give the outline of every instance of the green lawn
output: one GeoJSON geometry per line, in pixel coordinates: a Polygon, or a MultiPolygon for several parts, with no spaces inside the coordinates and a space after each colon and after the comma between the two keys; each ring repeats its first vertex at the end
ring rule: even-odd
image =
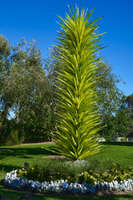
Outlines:
{"type": "Polygon", "coordinates": [[[133,167],[133,143],[121,143],[117,142],[119,143],[104,143],[102,149],[100,153],[96,155],[89,159],[87,160],[94,161],[98,164],[103,166],[102,167],[106,165],[104,164],[108,165],[111,163],[109,162],[118,163],[124,167],[133,167]]]}
{"type": "Polygon", "coordinates": [[[0,186],[0,195],[2,196],[2,200],[33,200],[132,200],[133,198],[133,193],[131,194],[126,194],[112,195],[96,196],[78,196],[62,195],[50,195],[32,194],[34,195],[30,198],[26,198],[25,195],[29,194],[28,193],[20,192],[4,188],[3,186],[0,186]]]}
{"type": "MultiPolygon", "coordinates": [[[[48,160],[52,160],[47,156],[53,154],[51,151],[54,145],[52,144],[41,144],[37,145],[26,145],[6,146],[1,146],[0,149],[0,166],[1,178],[4,176],[5,172],[12,171],[10,170],[15,169],[18,167],[23,167],[25,162],[31,163],[29,164],[31,165],[38,164],[45,165],[45,164],[48,160]]],[[[90,162],[90,165],[94,165],[101,168],[106,166],[110,164],[110,162],[120,163],[123,167],[133,167],[133,144],[131,143],[113,143],[109,144],[103,144],[102,151],[98,154],[92,157],[93,158],[88,158],[88,162],[90,162]]],[[[119,195],[96,197],[73,197],[63,196],[41,195],[32,197],[33,200],[35,199],[36,200],[40,199],[45,200],[55,200],[68,199],[72,200],[74,199],[79,200],[86,199],[99,200],[103,199],[116,200],[114,199],[122,200],[133,199],[133,194],[129,194],[127,195],[119,195]]],[[[8,200],[12,199],[16,200],[20,198],[23,194],[22,192],[17,192],[10,190],[5,189],[4,187],[0,186],[0,195],[1,193],[3,197],[2,199],[8,200]]],[[[52,159],[53,161],[53,165],[54,163],[54,159],[52,159]]]]}

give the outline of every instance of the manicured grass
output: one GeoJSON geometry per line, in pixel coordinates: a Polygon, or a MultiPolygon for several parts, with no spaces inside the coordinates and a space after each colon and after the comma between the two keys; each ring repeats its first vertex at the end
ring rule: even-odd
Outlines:
{"type": "Polygon", "coordinates": [[[53,154],[51,151],[54,145],[52,144],[40,144],[36,145],[24,145],[6,146],[1,146],[0,149],[0,170],[2,170],[2,174],[3,176],[3,171],[10,171],[19,167],[19,168],[24,166],[24,163],[27,162],[31,165],[40,164],[44,164],[49,160],[51,160],[46,156],[53,154]]]}
{"type": "MultiPolygon", "coordinates": [[[[0,173],[1,173],[0,177],[3,178],[5,172],[12,171],[10,170],[15,169],[19,167],[23,167],[25,162],[27,162],[31,165],[39,164],[40,165],[45,165],[47,161],[53,160],[53,165],[56,164],[55,159],[52,159],[47,156],[50,155],[55,155],[52,151],[54,144],[37,144],[33,145],[27,145],[5,146],[1,146],[0,149],[0,173]]],[[[98,154],[92,157],[87,159],[90,164],[93,168],[98,167],[104,168],[109,166],[110,162],[119,163],[124,167],[133,167],[133,143],[104,143],[103,146],[102,151],[98,154]]],[[[75,199],[79,200],[86,199],[99,200],[103,199],[116,200],[116,199],[121,200],[133,199],[133,194],[130,194],[126,195],[118,195],[97,197],[74,197],[51,195],[37,195],[36,197],[32,197],[33,200],[35,199],[36,200],[40,199],[45,200],[55,200],[68,199],[72,200],[75,199]]],[[[13,199],[17,200],[18,199],[22,196],[23,192],[17,192],[10,190],[4,188],[4,187],[0,186],[0,192],[5,200],[8,199],[8,200],[13,199]]]]}
{"type": "MultiPolygon", "coordinates": [[[[5,146],[0,146],[0,170],[9,171],[18,167],[23,167],[25,162],[27,162],[31,165],[39,164],[44,165],[48,161],[53,160],[53,165],[55,160],[48,157],[50,155],[55,155],[52,151],[54,144],[36,144],[34,145],[25,145],[5,146]]],[[[94,156],[87,159],[91,166],[91,163],[93,168],[96,162],[96,166],[100,165],[98,166],[104,167],[111,164],[109,163],[111,162],[115,163],[119,163],[124,167],[133,167],[133,143],[107,143],[109,144],[104,143],[101,152],[94,156]]],[[[3,176],[4,172],[2,172],[3,176]]]]}
{"type": "Polygon", "coordinates": [[[96,165],[101,165],[101,167],[108,167],[110,164],[110,162],[114,163],[118,163],[123,167],[132,167],[133,169],[133,143],[122,143],[119,142],[115,143],[103,143],[103,145],[101,151],[96,155],[90,158],[88,158],[89,161],[93,161],[93,164],[96,163],[96,165]]]}

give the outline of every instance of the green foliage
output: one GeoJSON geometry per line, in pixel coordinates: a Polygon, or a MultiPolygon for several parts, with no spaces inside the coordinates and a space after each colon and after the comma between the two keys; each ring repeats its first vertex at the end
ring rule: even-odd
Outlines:
{"type": "Polygon", "coordinates": [[[19,169],[18,172],[18,176],[21,177],[23,176],[28,178],[28,179],[42,182],[44,181],[59,180],[63,179],[64,180],[68,180],[68,182],[75,182],[75,181],[79,183],[87,183],[90,185],[94,185],[94,182],[111,182],[114,180],[118,181],[119,182],[133,177],[133,169],[131,168],[123,168],[118,164],[114,164],[104,171],[100,171],[99,169],[95,170],[94,169],[86,168],[89,166],[87,166],[84,168],[74,167],[75,169],[77,168],[76,172],[69,166],[61,163],[54,166],[53,167],[52,163],[49,163],[48,165],[41,167],[37,165],[31,168],[30,167],[26,169],[19,169]]]}
{"type": "Polygon", "coordinates": [[[96,183],[97,179],[93,176],[92,172],[90,175],[87,171],[83,172],[79,175],[79,182],[81,183],[85,183],[83,182],[90,184],[88,185],[93,185],[95,181],[96,183]]]}
{"type": "Polygon", "coordinates": [[[20,144],[24,142],[24,135],[22,130],[17,129],[13,130],[13,128],[10,133],[10,135],[9,133],[6,139],[5,137],[5,145],[15,145],[20,144]]]}
{"type": "Polygon", "coordinates": [[[47,161],[46,160],[45,165],[34,165],[31,167],[20,169],[18,171],[18,175],[19,177],[24,176],[32,180],[44,181],[44,179],[47,181],[55,180],[59,180],[61,179],[66,180],[66,178],[69,182],[73,182],[78,179],[76,178],[85,168],[86,170],[88,166],[86,165],[85,167],[79,166],[73,166],[69,165],[65,162],[57,159],[54,160],[54,164],[53,166],[53,161],[47,161]]]}
{"type": "Polygon", "coordinates": [[[130,95],[126,97],[126,102],[128,106],[128,108],[130,111],[131,124],[131,128],[130,126],[131,129],[131,133],[132,132],[133,122],[132,118],[133,120],[133,94],[130,95]]]}
{"type": "Polygon", "coordinates": [[[58,39],[59,43],[58,47],[58,53],[57,60],[59,65],[57,71],[57,80],[56,82],[58,99],[57,97],[57,122],[55,139],[57,144],[57,151],[61,154],[69,158],[74,160],[79,159],[83,159],[99,151],[99,146],[97,142],[96,143],[97,134],[100,128],[99,124],[100,124],[99,116],[97,112],[97,104],[96,91],[95,84],[96,86],[95,72],[96,64],[98,60],[96,53],[100,48],[98,43],[100,34],[99,36],[96,31],[98,26],[96,23],[97,19],[91,22],[89,20],[92,13],[86,14],[84,9],[79,14],[79,9],[76,9],[76,12],[72,10],[69,15],[66,16],[66,20],[61,18],[62,22],[60,24],[61,28],[58,39]]]}
{"type": "Polygon", "coordinates": [[[96,71],[97,73],[97,93],[100,98],[99,99],[98,106],[99,112],[101,115],[102,122],[104,127],[100,133],[101,136],[105,137],[107,141],[112,141],[112,139],[119,137],[125,136],[128,134],[130,125],[130,112],[128,108],[127,107],[126,98],[123,93],[119,89],[116,85],[122,81],[113,73],[112,74],[112,69],[109,65],[102,62],[98,63],[96,71]]]}
{"type": "MultiPolygon", "coordinates": [[[[24,133],[24,142],[35,142],[46,141],[51,139],[52,123],[52,110],[51,105],[52,97],[49,83],[44,71],[42,58],[41,55],[40,50],[37,49],[34,41],[30,42],[28,45],[25,40],[23,40],[15,46],[11,47],[6,39],[1,36],[0,39],[0,63],[1,61],[0,77],[0,125],[1,143],[6,143],[7,135],[15,144],[19,138],[14,131],[16,129],[18,130],[19,134],[24,133]],[[15,136],[16,138],[16,142],[15,141],[15,136]]],[[[21,138],[19,142],[22,142],[21,138]]]]}
{"type": "Polygon", "coordinates": [[[128,96],[127,96],[126,100],[128,104],[129,107],[132,107],[133,103],[133,94],[132,94],[128,96]]]}
{"type": "Polygon", "coordinates": [[[114,164],[114,166],[106,171],[102,172],[98,171],[90,170],[84,172],[79,175],[79,182],[81,183],[85,182],[91,184],[89,185],[93,185],[95,181],[96,182],[113,182],[111,181],[115,180],[119,182],[125,180],[126,180],[133,177],[133,169],[129,168],[125,169],[121,168],[120,165],[116,164],[114,164]]]}
{"type": "Polygon", "coordinates": [[[31,180],[37,180],[43,182],[44,180],[44,176],[45,178],[45,180],[48,181],[52,180],[52,178],[49,173],[49,170],[45,168],[41,169],[40,167],[36,166],[28,169],[19,169],[18,172],[18,176],[21,177],[23,176],[29,178],[31,180]]]}
{"type": "Polygon", "coordinates": [[[128,135],[130,130],[131,120],[130,113],[131,113],[129,109],[130,108],[128,108],[124,105],[122,105],[117,112],[115,118],[115,123],[116,127],[115,130],[117,135],[123,137],[127,136],[128,135]]]}

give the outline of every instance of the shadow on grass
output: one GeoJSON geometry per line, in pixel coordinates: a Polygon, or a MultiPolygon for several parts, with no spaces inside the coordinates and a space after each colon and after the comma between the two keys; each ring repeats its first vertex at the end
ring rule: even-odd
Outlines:
{"type": "Polygon", "coordinates": [[[10,172],[11,171],[15,169],[20,168],[16,165],[17,166],[13,165],[7,164],[8,165],[0,164],[0,171],[10,172]]]}
{"type": "Polygon", "coordinates": [[[83,196],[77,195],[69,195],[63,194],[65,195],[49,194],[37,194],[22,192],[9,189],[5,188],[2,186],[0,186],[0,194],[2,198],[0,199],[5,200],[38,200],[71,200],[128,200],[133,199],[133,192],[132,194],[128,194],[112,195],[106,195],[102,196],[90,195],[83,196]]]}
{"type": "Polygon", "coordinates": [[[46,145],[42,146],[33,146],[33,148],[31,147],[21,146],[23,147],[15,147],[15,149],[13,145],[13,147],[1,147],[0,150],[0,159],[2,159],[8,156],[12,156],[17,157],[29,159],[30,157],[30,155],[56,155],[54,152],[54,149],[55,145],[46,145]]]}
{"type": "MultiPolygon", "coordinates": [[[[26,162],[27,162],[33,159],[34,156],[42,156],[55,155],[55,153],[53,151],[54,145],[37,145],[32,146],[11,146],[9,148],[5,146],[6,147],[0,147],[0,160],[5,159],[7,160],[7,162],[3,164],[4,163],[0,162],[0,171],[4,171],[8,172],[14,169],[18,168],[19,165],[17,161],[18,161],[17,159],[15,163],[15,159],[17,158],[21,158],[19,159],[23,160],[23,165],[25,161],[26,162]],[[13,160],[13,165],[12,162],[12,158],[13,160]]],[[[22,167],[21,165],[20,167],[22,167]]]]}

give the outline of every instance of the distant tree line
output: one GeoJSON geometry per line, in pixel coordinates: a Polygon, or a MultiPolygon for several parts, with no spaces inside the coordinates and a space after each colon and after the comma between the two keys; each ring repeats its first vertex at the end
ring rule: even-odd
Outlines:
{"type": "MultiPolygon", "coordinates": [[[[58,55],[58,50],[55,48],[52,49],[48,58],[44,60],[42,57],[39,49],[37,49],[35,41],[28,43],[23,39],[13,47],[4,36],[0,36],[0,144],[17,144],[27,142],[36,142],[49,141],[54,138],[56,115],[57,108],[56,105],[56,95],[55,80],[57,79],[58,63],[56,58],[58,55]]],[[[98,105],[98,111],[100,115],[103,126],[104,127],[99,134],[99,137],[104,137],[109,141],[119,136],[125,136],[129,133],[130,123],[131,123],[130,110],[124,94],[118,89],[117,85],[120,81],[118,77],[112,73],[112,69],[107,63],[99,62],[96,67],[96,73],[95,80],[97,84],[96,91],[99,100],[98,105]]]]}

